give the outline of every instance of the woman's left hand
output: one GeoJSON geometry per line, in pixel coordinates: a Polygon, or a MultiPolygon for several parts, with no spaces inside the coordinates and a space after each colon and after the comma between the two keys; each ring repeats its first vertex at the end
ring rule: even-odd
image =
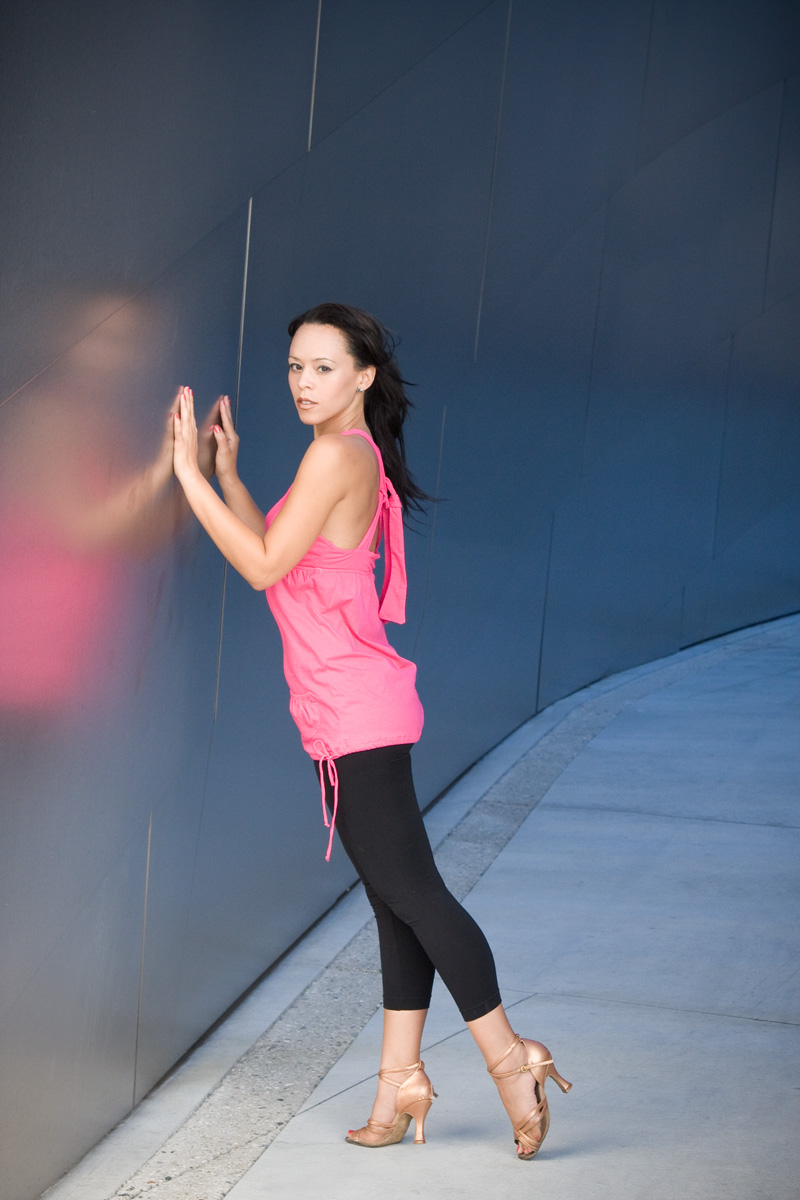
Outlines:
{"type": "Polygon", "coordinates": [[[181,387],[178,396],[178,408],[173,419],[173,469],[176,476],[181,482],[199,473],[198,456],[198,434],[194,411],[193,394],[189,387],[181,387]]]}

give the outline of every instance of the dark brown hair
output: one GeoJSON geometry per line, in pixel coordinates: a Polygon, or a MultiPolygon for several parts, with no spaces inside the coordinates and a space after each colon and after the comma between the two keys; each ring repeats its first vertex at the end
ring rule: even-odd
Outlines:
{"type": "Polygon", "coordinates": [[[339,303],[325,303],[314,307],[295,317],[288,326],[289,335],[293,336],[302,325],[322,325],[337,328],[344,337],[348,351],[360,370],[373,365],[376,369],[375,379],[365,393],[364,402],[365,418],[372,436],[380,450],[386,473],[396,490],[406,513],[410,509],[423,510],[423,502],[433,499],[417,486],[407,466],[402,427],[411,403],[405,391],[410,384],[402,378],[395,357],[396,340],[377,318],[363,310],[339,303]]]}

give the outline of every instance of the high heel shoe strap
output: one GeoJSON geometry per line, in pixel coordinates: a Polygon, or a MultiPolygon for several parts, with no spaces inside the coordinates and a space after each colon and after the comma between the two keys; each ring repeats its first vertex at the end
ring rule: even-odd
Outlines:
{"type": "Polygon", "coordinates": [[[523,1073],[537,1067],[554,1065],[552,1058],[542,1059],[532,1063],[527,1056],[528,1052],[522,1037],[517,1034],[512,1042],[492,1067],[487,1067],[488,1073],[495,1079],[509,1078],[519,1073],[523,1073]],[[500,1072],[496,1071],[500,1064],[511,1052],[518,1043],[526,1053],[526,1061],[520,1066],[509,1071],[500,1072]]]}
{"type": "Polygon", "coordinates": [[[378,1075],[381,1080],[395,1087],[399,1088],[403,1086],[404,1081],[398,1082],[392,1079],[388,1078],[388,1074],[414,1072],[418,1070],[424,1070],[424,1063],[420,1060],[415,1063],[408,1066],[384,1068],[379,1069],[378,1075]]]}
{"type": "Polygon", "coordinates": [[[367,1121],[367,1128],[376,1131],[385,1131],[393,1129],[395,1126],[395,1122],[388,1124],[379,1122],[370,1116],[367,1121]]]}
{"type": "Polygon", "coordinates": [[[515,1069],[503,1072],[497,1072],[495,1069],[489,1072],[494,1079],[506,1079],[520,1073],[532,1072],[539,1067],[545,1067],[554,1065],[552,1059],[546,1059],[535,1062],[527,1061],[515,1069]]]}

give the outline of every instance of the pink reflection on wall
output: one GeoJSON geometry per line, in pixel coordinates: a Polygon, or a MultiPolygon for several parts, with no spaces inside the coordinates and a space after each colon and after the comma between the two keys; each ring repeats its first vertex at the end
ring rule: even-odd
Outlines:
{"type": "MultiPolygon", "coordinates": [[[[142,559],[163,547],[173,536],[186,511],[172,477],[172,437],[170,413],[159,378],[160,341],[155,314],[136,302],[127,304],[0,409],[0,711],[36,714],[54,713],[89,699],[100,700],[105,695],[109,665],[123,652],[129,635],[131,590],[142,559]]],[[[107,296],[95,301],[108,312],[107,296]]],[[[213,438],[203,439],[207,455],[213,438]]]]}
{"type": "Polygon", "coordinates": [[[20,511],[16,519],[3,515],[4,528],[0,532],[0,559],[4,566],[0,582],[0,708],[37,711],[64,707],[72,700],[78,700],[98,678],[101,654],[109,636],[113,610],[118,603],[116,571],[108,555],[89,555],[72,552],[31,514],[20,511]]]}

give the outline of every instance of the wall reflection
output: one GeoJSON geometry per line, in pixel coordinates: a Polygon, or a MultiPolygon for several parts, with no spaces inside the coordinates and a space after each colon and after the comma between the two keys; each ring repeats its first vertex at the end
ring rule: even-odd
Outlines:
{"type": "MultiPolygon", "coordinates": [[[[108,664],[110,643],[124,639],[130,606],[130,563],[160,549],[173,538],[188,512],[172,476],[172,416],[177,402],[164,399],[158,378],[164,348],[157,308],[152,302],[123,302],[120,296],[115,313],[2,408],[0,458],[0,711],[44,715],[105,693],[104,664],[108,664]]],[[[215,402],[201,431],[203,470],[212,474],[214,445],[209,426],[219,407],[215,402]]],[[[99,293],[83,303],[82,321],[115,307],[113,294],[99,293]]]]}

